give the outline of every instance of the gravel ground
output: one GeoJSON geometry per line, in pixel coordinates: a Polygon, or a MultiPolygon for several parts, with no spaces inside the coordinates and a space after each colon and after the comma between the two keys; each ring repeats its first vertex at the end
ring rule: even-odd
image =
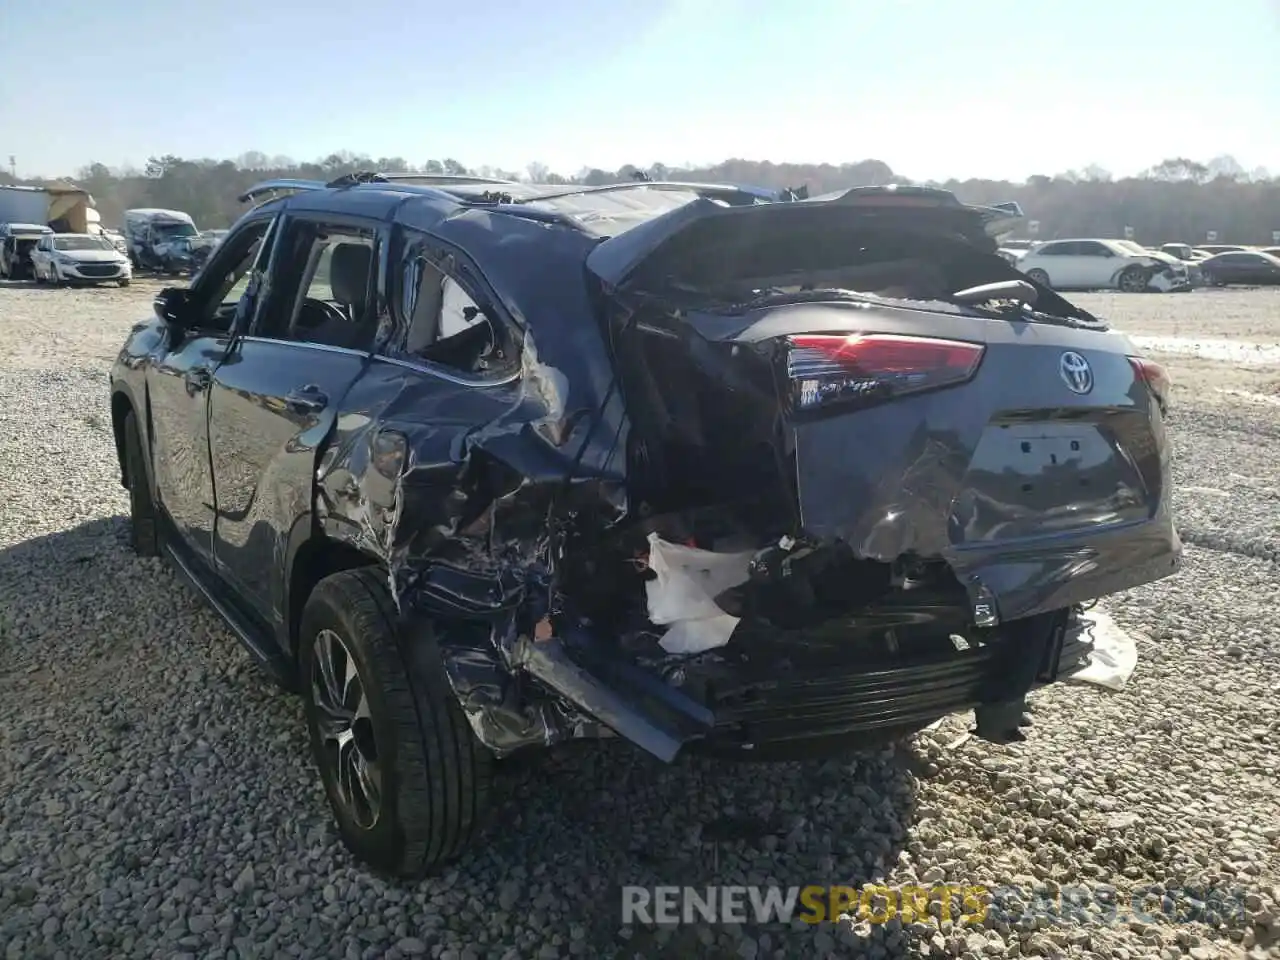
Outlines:
{"type": "MultiPolygon", "coordinates": [[[[160,562],[139,560],[126,550],[126,497],[118,484],[107,407],[106,369],[132,321],[146,315],[156,286],[142,281],[128,290],[57,290],[0,286],[0,492],[7,508],[0,512],[0,954],[6,958],[187,957],[736,957],[858,955],[1193,957],[1280,955],[1280,799],[1277,795],[1280,647],[1280,410],[1274,402],[1280,370],[1235,371],[1223,364],[1173,356],[1179,521],[1189,546],[1185,573],[1109,602],[1108,611],[1139,638],[1140,666],[1124,693],[1062,685],[1036,695],[1029,741],[1002,748],[964,739],[966,719],[952,718],[908,747],[846,761],[759,768],[692,762],[665,769],[622,746],[574,751],[519,787],[490,844],[443,876],[401,888],[368,875],[340,848],[306,750],[300,706],[265,681],[220,623],[160,562]],[[1122,906],[1144,889],[1186,905],[1178,891],[1197,884],[1240,892],[1243,912],[1216,926],[1131,915],[1079,925],[1044,919],[966,930],[949,921],[804,927],[619,927],[620,884],[936,882],[1034,888],[1113,885],[1122,906]]],[[[1087,296],[1079,299],[1134,333],[1225,336],[1280,343],[1280,297],[1269,291],[1200,291],[1183,296],[1087,296]]]]}

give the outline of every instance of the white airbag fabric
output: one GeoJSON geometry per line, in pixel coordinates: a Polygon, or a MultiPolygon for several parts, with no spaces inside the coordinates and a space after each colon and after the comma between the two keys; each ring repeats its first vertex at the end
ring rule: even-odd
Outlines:
{"type": "Polygon", "coordinates": [[[727,614],[715,603],[715,596],[748,580],[751,553],[717,553],[664,541],[656,534],[650,534],[648,564],[656,578],[645,583],[649,619],[656,625],[670,625],[659,644],[666,652],[676,654],[693,654],[725,645],[740,619],[727,614]]]}

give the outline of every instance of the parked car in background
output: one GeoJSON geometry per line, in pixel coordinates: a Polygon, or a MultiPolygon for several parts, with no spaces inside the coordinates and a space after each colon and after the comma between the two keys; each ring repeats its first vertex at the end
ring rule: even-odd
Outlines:
{"type": "Polygon", "coordinates": [[[182,273],[194,276],[208,259],[217,245],[216,239],[201,235],[175,238],[167,244],[161,264],[161,271],[171,274],[182,273]]]}
{"type": "Polygon", "coordinates": [[[54,284],[115,282],[123,287],[130,283],[132,271],[128,257],[118,251],[108,239],[99,235],[83,234],[49,234],[40,238],[32,253],[34,277],[37,283],[49,282],[54,284]]]}
{"type": "Polygon", "coordinates": [[[1248,284],[1267,285],[1280,284],[1280,257],[1258,250],[1242,250],[1222,253],[1212,257],[1202,263],[1201,268],[1205,284],[1211,286],[1226,286],[1234,284],[1248,284]]]}
{"type": "Polygon", "coordinates": [[[127,256],[128,254],[128,243],[124,235],[117,231],[108,229],[103,229],[102,234],[119,252],[127,256]]]}
{"type": "Polygon", "coordinates": [[[1120,244],[1126,249],[1136,254],[1154,257],[1166,263],[1181,267],[1186,270],[1190,287],[1201,286],[1202,278],[1198,260],[1187,261],[1162,249],[1145,247],[1135,241],[1125,240],[1115,241],[1120,244]]]}
{"type": "Polygon", "coordinates": [[[1132,241],[1105,239],[1065,239],[1046,242],[1027,252],[1016,264],[1018,270],[1042,285],[1057,289],[1117,289],[1127,292],[1159,291],[1165,292],[1190,288],[1191,283],[1187,266],[1173,257],[1148,251],[1132,241]]]}
{"type": "Polygon", "coordinates": [[[0,223],[0,278],[16,280],[29,280],[34,278],[34,268],[31,255],[40,238],[53,232],[49,227],[37,224],[23,223],[0,223]]]}
{"type": "Polygon", "coordinates": [[[111,416],[135,551],[165,556],[206,595],[260,664],[303,697],[311,751],[344,844],[363,861],[389,874],[415,876],[453,859],[481,835],[506,759],[577,738],[622,737],[665,763],[695,751],[741,760],[782,760],[894,741],[948,714],[973,709],[979,737],[1017,740],[1028,691],[1073,675],[1088,656],[1082,604],[1176,573],[1182,548],[1173,521],[1167,375],[1123,335],[996,257],[991,229],[1011,214],[926,188],[853,188],[824,199],[769,203],[730,185],[638,182],[597,187],[372,176],[306,184],[246,212],[190,287],[168,287],[129,334],[111,372],[111,416]]]}
{"type": "Polygon", "coordinates": [[[182,211],[158,208],[137,208],[124,211],[123,232],[127,242],[129,257],[135,268],[163,272],[178,273],[183,272],[184,267],[175,265],[171,255],[174,242],[184,238],[197,236],[199,232],[190,216],[182,211]]]}
{"type": "Polygon", "coordinates": [[[1213,255],[1207,251],[1182,243],[1167,243],[1159,247],[1160,251],[1175,257],[1184,262],[1191,263],[1197,263],[1213,255]]]}

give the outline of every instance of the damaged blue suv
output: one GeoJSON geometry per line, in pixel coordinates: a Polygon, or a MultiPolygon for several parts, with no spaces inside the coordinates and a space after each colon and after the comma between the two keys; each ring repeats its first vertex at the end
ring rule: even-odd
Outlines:
{"type": "Polygon", "coordinates": [[[619,736],[666,762],[693,750],[735,759],[785,759],[857,748],[905,736],[950,713],[974,709],[981,737],[1016,739],[1027,692],[1077,671],[1089,658],[1088,601],[1173,574],[1182,550],[1170,513],[1167,376],[1122,336],[1003,261],[992,238],[1021,213],[1015,206],[970,207],[943,190],[863,187],[813,199],[726,185],[640,182],[590,187],[366,174],[329,183],[270,180],[244,195],[249,208],[189,285],[159,294],[153,318],[134,327],[111,372],[112,419],[136,552],[169,557],[280,684],[304,696],[312,749],[344,841],[358,858],[391,875],[417,876],[454,857],[480,834],[506,757],[576,738],[619,736]]]}

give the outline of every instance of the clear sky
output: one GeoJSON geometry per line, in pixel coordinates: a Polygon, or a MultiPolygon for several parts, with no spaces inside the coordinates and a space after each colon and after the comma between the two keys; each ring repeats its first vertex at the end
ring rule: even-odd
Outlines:
{"type": "Polygon", "coordinates": [[[418,162],[443,157],[518,170],[536,160],[567,174],[586,166],[706,163],[729,158],[836,163],[877,157],[912,178],[1023,177],[1098,164],[1122,176],[1169,157],[1232,154],[1244,165],[1280,171],[1280,0],[1165,0],[1156,4],[1112,0],[798,0],[794,4],[748,0],[482,0],[447,4],[425,0],[0,0],[0,164],[15,154],[20,176],[69,174],[91,161],[141,165],[151,153],[227,158],[252,150],[310,160],[342,149],[418,162]]]}

